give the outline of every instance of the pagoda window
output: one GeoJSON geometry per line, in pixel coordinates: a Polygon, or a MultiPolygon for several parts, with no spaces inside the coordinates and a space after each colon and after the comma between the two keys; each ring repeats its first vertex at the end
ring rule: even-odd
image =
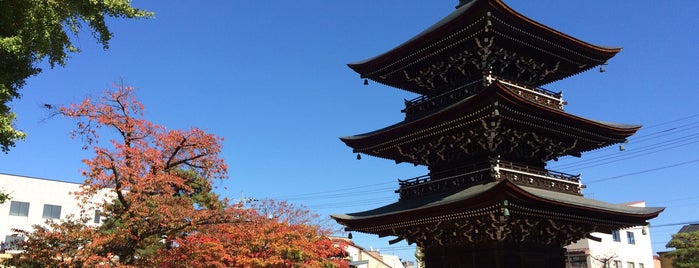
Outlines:
{"type": "Polygon", "coordinates": [[[621,240],[620,238],[620,234],[619,230],[614,230],[613,229],[612,234],[613,241],[618,242],[622,241],[621,240]]]}

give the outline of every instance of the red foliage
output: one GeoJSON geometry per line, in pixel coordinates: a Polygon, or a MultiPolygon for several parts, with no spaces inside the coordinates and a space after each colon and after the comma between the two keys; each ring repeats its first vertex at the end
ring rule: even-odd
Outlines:
{"type": "Polygon", "coordinates": [[[13,265],[24,266],[77,267],[81,266],[244,267],[347,267],[346,261],[329,259],[343,252],[326,238],[327,228],[314,224],[315,215],[282,202],[264,201],[246,209],[238,205],[230,206],[213,192],[213,180],[227,178],[227,167],[218,155],[221,151],[220,138],[196,128],[186,130],[170,130],[141,118],[144,106],[135,99],[132,87],[119,86],[116,91],[108,92],[98,100],[86,99],[82,103],[56,108],[55,113],[77,120],[77,127],[72,137],[82,137],[88,146],[93,146],[95,157],[84,161],[88,169],[82,173],[86,178],[82,191],[77,193],[86,213],[95,209],[102,211],[106,219],[101,226],[86,225],[88,215],[76,220],[69,219],[26,234],[30,239],[23,245],[24,253],[13,260],[13,265]],[[114,137],[107,147],[97,146],[100,136],[106,133],[114,137]],[[107,192],[107,200],[96,205],[90,205],[93,200],[107,192]]]}
{"type": "Polygon", "coordinates": [[[170,249],[166,255],[184,257],[179,259],[171,259],[160,265],[174,267],[200,267],[204,263],[213,264],[212,257],[219,262],[213,266],[220,267],[349,267],[344,258],[344,245],[334,244],[328,236],[329,229],[314,222],[318,218],[306,210],[297,208],[285,202],[277,202],[268,200],[253,204],[252,208],[228,210],[239,220],[234,224],[220,224],[207,226],[196,233],[186,237],[184,241],[176,241],[183,246],[170,249]]]}

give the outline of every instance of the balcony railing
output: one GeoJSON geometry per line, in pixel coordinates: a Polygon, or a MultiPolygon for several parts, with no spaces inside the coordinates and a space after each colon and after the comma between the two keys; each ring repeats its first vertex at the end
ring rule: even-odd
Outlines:
{"type": "Polygon", "coordinates": [[[497,80],[498,82],[503,84],[507,86],[514,92],[518,95],[537,103],[558,109],[562,110],[564,105],[566,104],[562,97],[562,92],[554,92],[543,88],[539,88],[531,87],[512,81],[495,76],[491,74],[487,74],[485,78],[488,84],[490,84],[497,80]]]}
{"type": "Polygon", "coordinates": [[[426,175],[404,180],[398,180],[400,188],[395,192],[400,194],[401,199],[416,197],[443,191],[465,189],[471,186],[491,181],[509,180],[515,184],[565,193],[577,195],[581,195],[582,190],[585,186],[580,182],[580,175],[575,175],[532,167],[513,163],[497,159],[483,163],[450,170],[430,175],[426,175]]]}
{"type": "Polygon", "coordinates": [[[415,118],[428,113],[437,109],[454,103],[465,98],[473,95],[483,89],[484,81],[488,85],[497,80],[499,82],[507,86],[514,93],[533,102],[543,105],[562,110],[566,103],[562,98],[562,92],[555,92],[542,88],[531,87],[490,74],[487,74],[484,79],[480,79],[454,89],[432,96],[423,95],[413,99],[405,101],[405,107],[401,112],[406,113],[406,119],[415,118]]]}
{"type": "Polygon", "coordinates": [[[401,112],[405,113],[407,118],[414,118],[423,115],[440,107],[455,103],[458,101],[470,96],[483,89],[483,79],[481,79],[434,96],[429,97],[425,95],[409,100],[405,100],[405,107],[401,112]]]}
{"type": "Polygon", "coordinates": [[[517,184],[525,185],[538,188],[547,189],[568,193],[579,195],[581,195],[582,190],[585,186],[581,183],[580,175],[574,175],[561,172],[530,167],[500,160],[494,160],[495,164],[493,168],[496,178],[503,179],[507,179],[517,184]]]}

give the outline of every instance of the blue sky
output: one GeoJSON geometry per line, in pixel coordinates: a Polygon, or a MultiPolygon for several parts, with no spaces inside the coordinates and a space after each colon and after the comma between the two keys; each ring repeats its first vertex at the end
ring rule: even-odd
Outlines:
{"type": "MultiPolygon", "coordinates": [[[[305,206],[323,216],[366,210],[396,201],[397,180],[426,174],[426,169],[369,157],[359,160],[337,137],[371,131],[401,121],[403,100],[415,95],[374,83],[367,85],[344,64],[375,56],[402,43],[451,12],[458,1],[385,0],[333,1],[307,0],[303,1],[241,1],[181,2],[133,1],[134,5],[156,12],[156,18],[147,20],[109,20],[114,34],[109,51],[103,51],[87,31],[74,40],[84,52],[72,55],[66,67],[50,68],[30,79],[21,91],[23,98],[11,104],[18,115],[17,127],[30,135],[7,155],[0,155],[0,173],[82,182],[79,171],[85,167],[79,160],[90,157],[90,152],[81,150],[81,141],[68,138],[74,122],[59,118],[47,120],[41,104],[67,104],[101,92],[122,80],[136,88],[139,99],[146,107],[146,118],[173,129],[201,128],[225,138],[223,156],[230,168],[230,179],[221,183],[220,192],[231,198],[247,197],[284,199],[305,206]]],[[[659,251],[684,222],[698,221],[697,170],[699,166],[699,34],[698,1],[610,1],[510,0],[505,2],[522,14],[558,30],[594,44],[625,48],[606,67],[607,72],[590,71],[544,87],[554,91],[563,91],[569,113],[597,120],[646,125],[620,152],[617,147],[583,154],[582,158],[567,158],[549,165],[551,169],[582,175],[586,196],[614,203],[646,200],[649,206],[665,206],[666,211],[650,222],[654,251],[659,251]]],[[[356,242],[413,260],[412,249],[403,244],[388,247],[387,240],[354,233],[356,242]]]]}

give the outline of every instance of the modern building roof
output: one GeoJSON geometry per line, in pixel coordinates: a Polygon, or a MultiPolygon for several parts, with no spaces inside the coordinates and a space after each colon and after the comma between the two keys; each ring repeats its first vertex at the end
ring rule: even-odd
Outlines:
{"type": "Polygon", "coordinates": [[[692,224],[684,225],[678,232],[678,233],[693,232],[699,231],[699,223],[695,223],[697,224],[692,224]]]}

